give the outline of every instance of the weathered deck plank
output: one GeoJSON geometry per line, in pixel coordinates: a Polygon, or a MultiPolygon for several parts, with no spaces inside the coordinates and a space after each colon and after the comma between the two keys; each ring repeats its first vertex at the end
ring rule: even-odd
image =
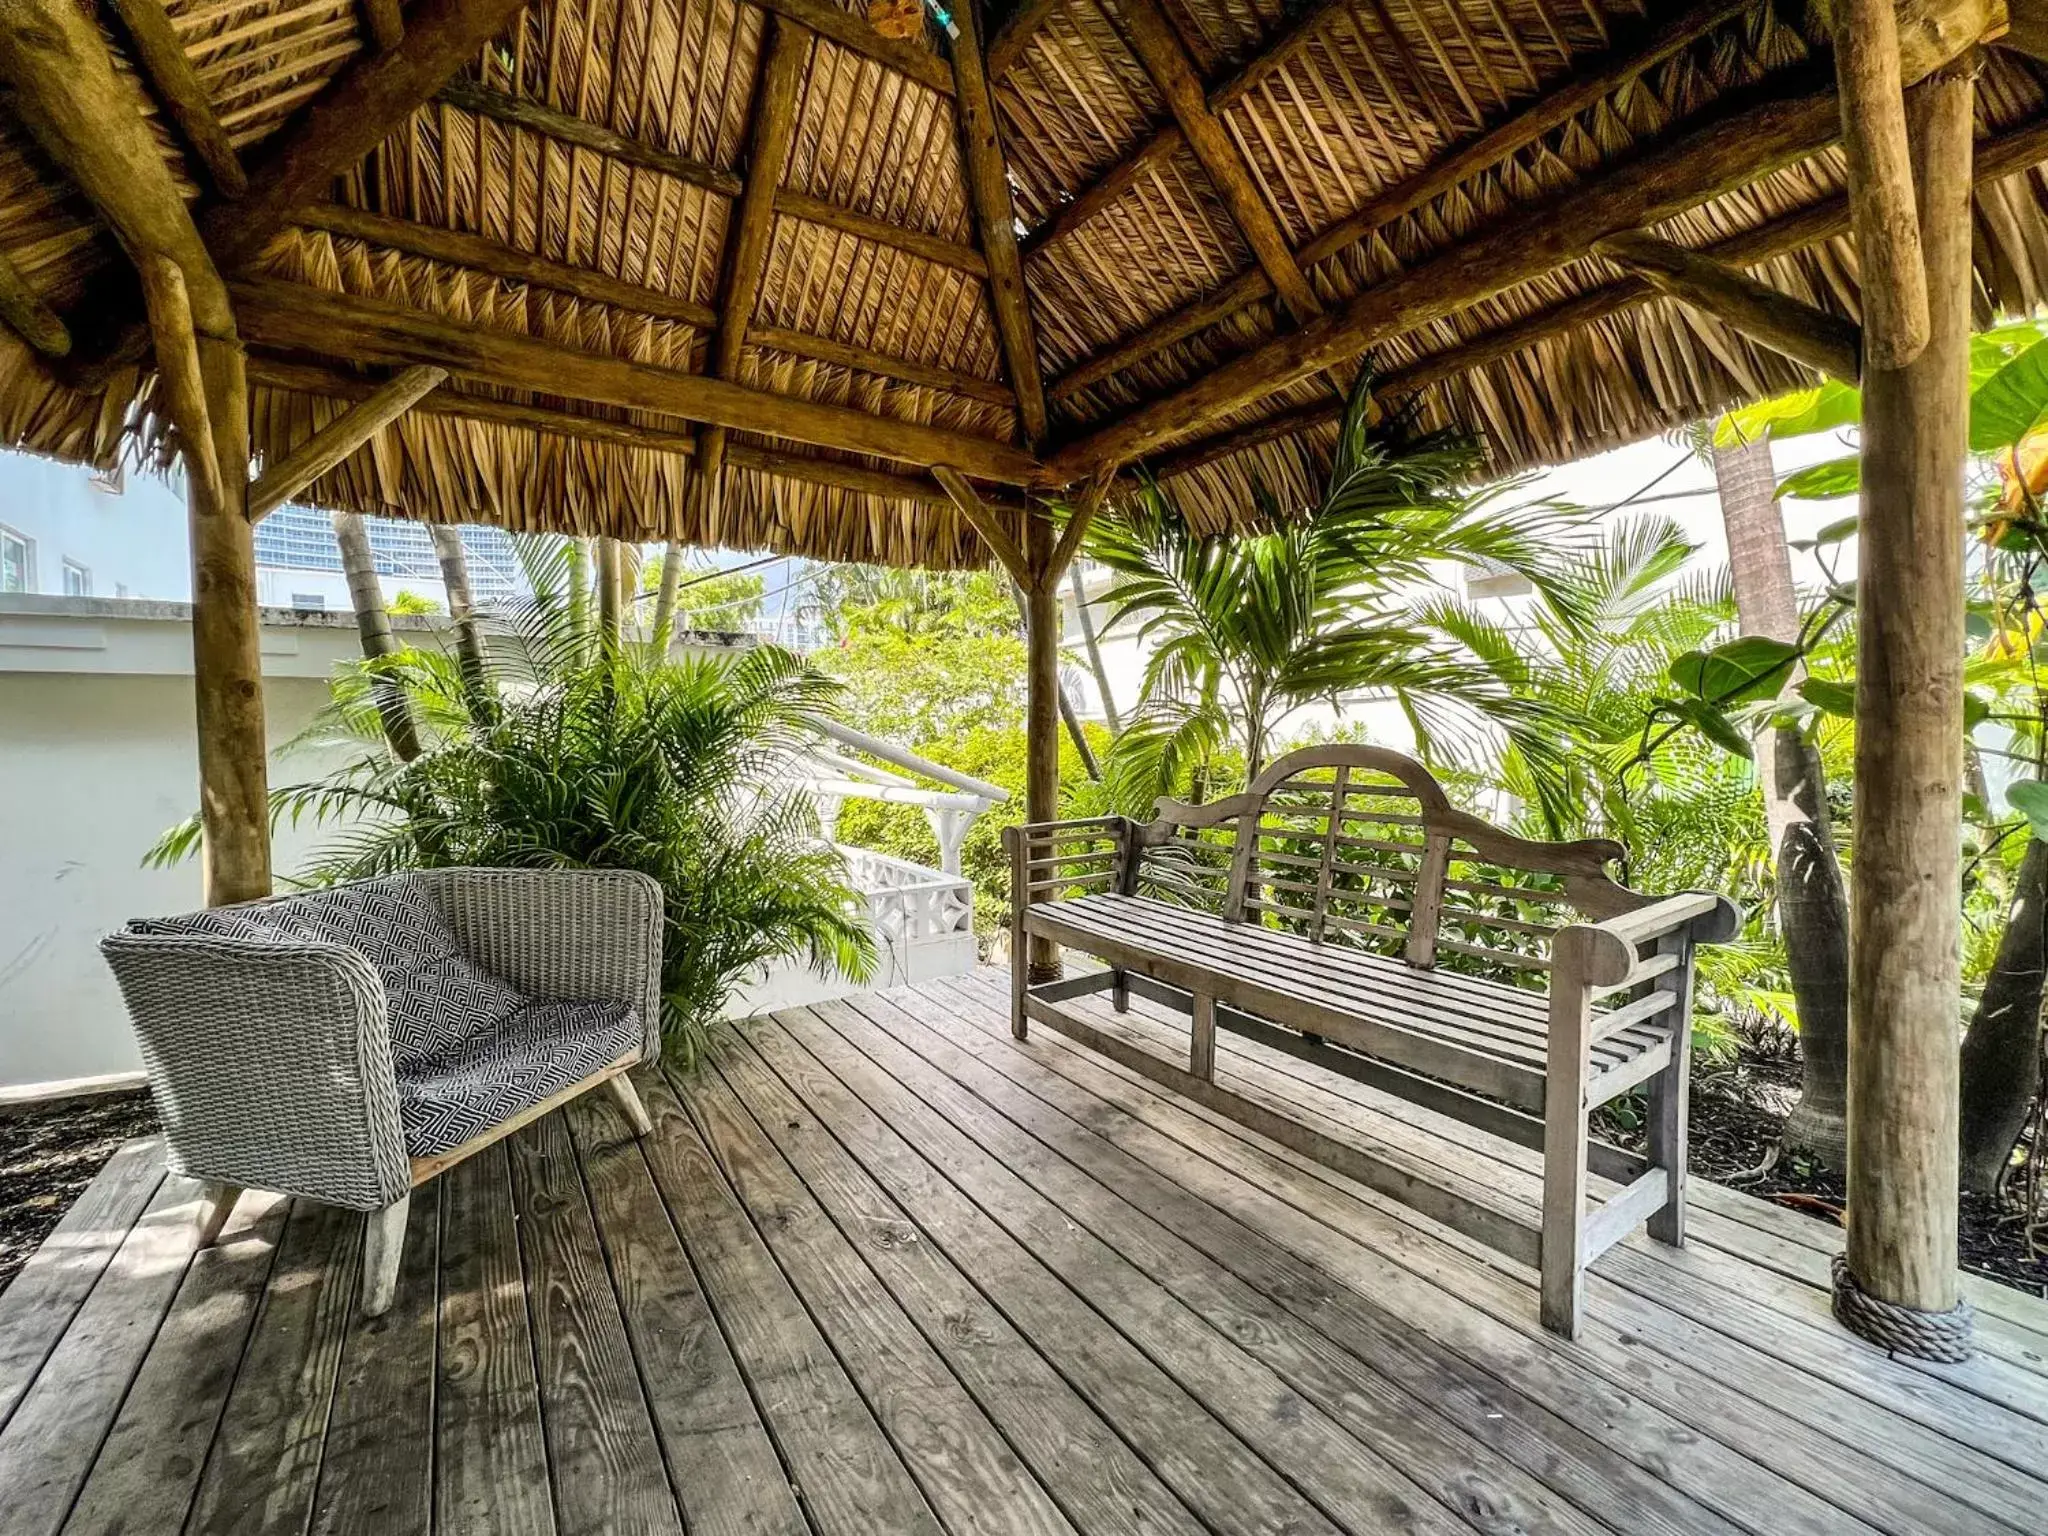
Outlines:
{"type": "MultiPolygon", "coordinates": [[[[798,1501],[654,1184],[644,1154],[610,1095],[589,1095],[572,1106],[566,1118],[582,1158],[625,1322],[687,1523],[696,1536],[799,1536],[808,1531],[798,1501]]],[[[672,1123],[680,1112],[672,1102],[663,1106],[672,1123]]]]}
{"type": "MultiPolygon", "coordinates": [[[[613,1530],[745,1536],[1178,1536],[1255,1530],[1657,1536],[1823,1536],[1872,1528],[1899,1536],[2039,1536],[2048,1504],[2048,1303],[1978,1282],[1984,1354],[1958,1369],[1895,1362],[1842,1335],[1825,1311],[1834,1228],[1704,1184],[1686,1251],[1631,1239],[1594,1266],[1583,1336],[1564,1342],[1536,1325],[1532,1276],[1408,1209],[1050,1031],[1014,1042],[1002,978],[984,973],[790,1013],[731,1032],[694,1073],[641,1073],[655,1133],[637,1142],[602,1097],[550,1116],[418,1192],[396,1307],[374,1323],[357,1314],[361,1217],[273,1197],[245,1200],[217,1248],[191,1259],[189,1186],[162,1178],[155,1145],[124,1148],[0,1303],[0,1533],[266,1532],[537,1536],[613,1530]]],[[[1217,1076],[1338,1136],[1386,1150],[1517,1212],[1539,1197],[1531,1154],[1257,1043],[1219,1035],[1217,1076]]],[[[1143,1050],[1184,1050],[1186,1023],[1141,1000],[1125,1016],[1090,998],[1080,1010],[1143,1050]]]]}
{"type": "Polygon", "coordinates": [[[627,1529],[651,1536],[682,1536],[682,1526],[599,1243],[579,1167],[563,1118],[546,1116],[508,1139],[530,1320],[558,1528],[564,1536],[600,1536],[627,1529]]]}
{"type": "Polygon", "coordinates": [[[665,1082],[651,1085],[650,1113],[661,1116],[667,1128],[647,1153],[657,1183],[765,1420],[779,1445],[813,1524],[823,1536],[882,1529],[924,1536],[942,1529],[918,1487],[737,1199],[700,1132],[665,1082]]]}

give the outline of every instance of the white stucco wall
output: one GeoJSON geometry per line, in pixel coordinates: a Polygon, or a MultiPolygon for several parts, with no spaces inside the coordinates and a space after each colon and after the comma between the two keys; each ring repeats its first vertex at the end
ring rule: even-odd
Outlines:
{"type": "MultiPolygon", "coordinates": [[[[145,871],[139,859],[162,831],[196,807],[197,775],[188,625],[183,610],[172,605],[0,598],[0,1089],[132,1071],[141,1065],[117,990],[96,949],[98,938],[130,917],[185,910],[199,903],[198,867],[145,871]]],[[[345,615],[309,622],[273,613],[264,637],[267,721],[273,745],[301,731],[325,697],[325,678],[335,662],[357,652],[352,620],[345,615]]],[[[287,833],[279,840],[278,868],[293,869],[316,840],[310,833],[287,833]]],[[[288,758],[272,775],[313,771],[318,763],[288,758]]]]}

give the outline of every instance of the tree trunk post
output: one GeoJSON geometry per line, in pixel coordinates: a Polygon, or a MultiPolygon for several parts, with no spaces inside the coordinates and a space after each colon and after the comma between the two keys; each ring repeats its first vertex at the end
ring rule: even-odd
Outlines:
{"type": "Polygon", "coordinates": [[[682,546],[672,539],[666,544],[662,558],[662,567],[652,624],[652,649],[658,658],[667,659],[672,643],[682,565],[682,546]]]}
{"type": "Polygon", "coordinates": [[[609,537],[600,537],[596,542],[596,577],[599,629],[604,643],[614,649],[621,643],[623,631],[622,586],[623,552],[617,540],[609,537]]]}
{"type": "Polygon", "coordinates": [[[1974,58],[1965,56],[1910,90],[1906,101],[1929,320],[1927,346],[1903,368],[1867,368],[1863,416],[1864,502],[1858,590],[1859,658],[1851,1011],[1848,1089],[1848,1244],[1835,1275],[1835,1314],[1851,1329],[1891,1350],[1944,1360],[1967,1356],[1971,1324],[1958,1287],[1959,983],[1962,659],[1964,646],[1963,479],[1966,460],[1974,58]]]}
{"type": "Polygon", "coordinates": [[[465,547],[458,528],[436,525],[429,529],[442,575],[461,675],[475,705],[483,708],[489,703],[487,646],[476,616],[465,547]]]}
{"type": "Polygon", "coordinates": [[[269,896],[272,886],[265,717],[261,667],[261,622],[257,599],[252,529],[245,514],[250,460],[249,407],[244,353],[238,340],[200,334],[196,342],[219,476],[217,495],[187,476],[193,595],[192,623],[201,815],[204,830],[203,893],[208,905],[221,905],[269,896]]]}
{"type": "MultiPolygon", "coordinates": [[[[1059,683],[1058,666],[1061,618],[1056,574],[1048,570],[1055,530],[1041,510],[1034,509],[1026,513],[1024,562],[1031,579],[1022,584],[1026,611],[1027,667],[1027,719],[1026,821],[1035,823],[1057,819],[1059,808],[1059,683]]],[[[1028,980],[1032,984],[1059,979],[1062,969],[1058,946],[1049,939],[1033,937],[1028,958],[1028,980]]],[[[1013,903],[1025,899],[1022,891],[1012,892],[1013,903]]]]}

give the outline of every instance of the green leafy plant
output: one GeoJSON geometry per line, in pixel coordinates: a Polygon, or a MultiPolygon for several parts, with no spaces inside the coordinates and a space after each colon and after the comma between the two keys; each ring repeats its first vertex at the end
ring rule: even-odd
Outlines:
{"type": "MultiPolygon", "coordinates": [[[[338,672],[329,704],[294,745],[345,753],[341,765],[320,777],[273,790],[273,822],[330,826],[334,833],[297,878],[314,886],[409,869],[460,865],[635,869],[657,879],[667,899],[662,976],[664,1029],[687,1060],[747,974],[761,964],[790,958],[861,981],[873,973],[874,947],[838,853],[822,839],[812,804],[792,778],[818,737],[810,716],[835,707],[838,685],[803,659],[776,647],[664,663],[640,646],[614,644],[594,630],[589,606],[573,593],[571,557],[558,545],[527,551],[537,599],[497,634],[489,652],[487,701],[466,685],[452,656],[416,649],[338,672]],[[395,682],[417,718],[426,750],[402,763],[386,746],[371,689],[395,682]]],[[[170,831],[150,857],[160,863],[188,856],[198,845],[197,819],[170,831]]]]}
{"type": "MultiPolygon", "coordinates": [[[[1576,602],[1556,559],[1574,520],[1558,507],[1500,509],[1456,489],[1478,466],[1471,443],[1443,435],[1406,438],[1394,427],[1368,425],[1369,376],[1365,376],[1346,413],[1328,482],[1317,507],[1293,514],[1260,492],[1248,534],[1199,531],[1160,484],[1148,482],[1094,525],[1087,552],[1116,573],[1108,629],[1131,629],[1150,652],[1138,707],[1107,768],[1118,803],[1141,808],[1234,745],[1250,775],[1259,773],[1289,715],[1314,699],[1393,699],[1404,710],[1426,757],[1490,745],[1494,732],[1506,735],[1530,763],[1552,762],[1546,739],[1556,722],[1527,689],[1523,658],[1512,647],[1477,650],[1450,608],[1415,594],[1440,589],[1435,567],[1453,561],[1524,573],[1565,612],[1576,602]]],[[[1543,774],[1535,787],[1549,809],[1561,810],[1556,775],[1543,774]]]]}

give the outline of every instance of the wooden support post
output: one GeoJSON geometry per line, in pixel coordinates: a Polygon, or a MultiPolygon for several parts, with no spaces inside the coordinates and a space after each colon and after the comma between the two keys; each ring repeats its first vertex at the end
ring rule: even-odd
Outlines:
{"type": "Polygon", "coordinates": [[[1844,146],[1865,308],[1866,351],[1872,367],[1900,371],[1918,355],[1929,334],[1927,275],[1918,223],[1903,96],[1898,19],[1894,0],[1830,0],[1844,146]]]}
{"type": "Polygon", "coordinates": [[[201,335],[197,347],[220,482],[218,497],[201,487],[197,476],[188,478],[193,600],[192,620],[205,899],[212,906],[270,895],[272,881],[260,616],[257,600],[252,528],[246,514],[250,446],[249,401],[243,349],[235,338],[201,335]]]}
{"type": "Polygon", "coordinates": [[[615,650],[623,639],[623,551],[617,539],[601,536],[596,539],[596,576],[599,631],[603,642],[615,650]]]}
{"type": "Polygon", "coordinates": [[[1852,384],[1859,379],[1861,338],[1857,325],[1778,291],[1723,262],[1638,230],[1609,237],[1594,244],[1595,252],[1645,279],[1652,287],[1718,319],[1741,334],[1824,375],[1852,384]]]}
{"type": "Polygon", "coordinates": [[[422,366],[406,369],[371,395],[338,415],[265,470],[249,490],[247,499],[249,520],[258,521],[353,454],[448,378],[445,368],[422,366]]]}
{"type": "Polygon", "coordinates": [[[1950,1358],[1967,1351],[1968,1321],[1958,1293],[1959,911],[1962,662],[1964,646],[1963,482],[1967,448],[1973,61],[1964,59],[1912,89],[1907,104],[1929,326],[1926,347],[1903,369],[1870,361],[1865,380],[1862,437],[1864,501],[1858,589],[1859,655],[1848,1101],[1848,1239],[1845,1270],[1837,1274],[1836,1313],[1850,1326],[1890,1347],[1950,1358]]]}
{"type": "MultiPolygon", "coordinates": [[[[1026,604],[1027,704],[1026,822],[1036,823],[1057,819],[1059,812],[1059,770],[1058,663],[1062,608],[1055,580],[1045,579],[1054,540],[1051,522],[1042,514],[1026,510],[1024,558],[1028,578],[1021,582],[1026,604]]],[[[1048,938],[1032,937],[1027,974],[1032,984],[1059,979],[1062,970],[1058,945],[1048,938]]]]}

